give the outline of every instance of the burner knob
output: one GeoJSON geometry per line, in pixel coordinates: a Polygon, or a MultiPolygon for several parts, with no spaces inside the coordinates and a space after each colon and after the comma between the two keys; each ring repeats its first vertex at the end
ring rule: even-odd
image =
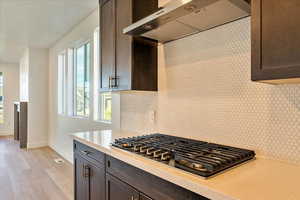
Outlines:
{"type": "Polygon", "coordinates": [[[132,145],[129,143],[124,143],[123,142],[122,147],[127,148],[131,147],[132,145]]]}

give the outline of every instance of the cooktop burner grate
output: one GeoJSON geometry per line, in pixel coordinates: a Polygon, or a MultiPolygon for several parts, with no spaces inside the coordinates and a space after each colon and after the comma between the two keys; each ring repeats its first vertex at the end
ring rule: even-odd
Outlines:
{"type": "Polygon", "coordinates": [[[160,134],[151,134],[142,136],[117,139],[113,142],[113,146],[126,150],[169,165],[179,168],[204,177],[209,177],[224,170],[240,164],[246,161],[253,159],[256,156],[254,151],[238,148],[195,140],[160,134]]]}

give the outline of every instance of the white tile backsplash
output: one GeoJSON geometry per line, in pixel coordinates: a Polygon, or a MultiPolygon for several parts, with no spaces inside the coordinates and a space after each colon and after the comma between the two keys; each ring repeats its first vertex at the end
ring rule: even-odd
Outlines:
{"type": "Polygon", "coordinates": [[[164,133],[242,147],[253,149],[264,156],[300,164],[300,85],[273,85],[251,82],[250,71],[251,73],[250,17],[199,34],[160,46],[159,53],[159,92],[129,92],[121,93],[121,125],[123,129],[149,133],[158,131],[164,133]],[[157,111],[157,121],[154,125],[149,118],[149,113],[152,109],[157,111]]]}

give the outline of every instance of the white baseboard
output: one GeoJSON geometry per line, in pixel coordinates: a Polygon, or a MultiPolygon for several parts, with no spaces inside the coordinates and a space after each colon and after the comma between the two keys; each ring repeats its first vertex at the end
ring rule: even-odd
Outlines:
{"type": "Polygon", "coordinates": [[[0,133],[0,136],[13,136],[13,134],[5,133],[0,133]]]}
{"type": "Polygon", "coordinates": [[[30,143],[30,141],[27,145],[27,149],[32,149],[36,148],[47,147],[48,145],[48,141],[42,141],[40,142],[34,142],[30,143]]]}
{"type": "Polygon", "coordinates": [[[0,131],[0,136],[13,136],[14,135],[12,131],[0,131]]]}

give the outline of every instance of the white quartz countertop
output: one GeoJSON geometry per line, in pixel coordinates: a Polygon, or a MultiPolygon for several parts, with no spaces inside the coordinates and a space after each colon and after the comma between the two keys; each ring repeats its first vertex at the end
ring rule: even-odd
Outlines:
{"type": "Polygon", "coordinates": [[[258,157],[254,160],[208,179],[201,178],[201,177],[147,158],[110,146],[114,139],[119,138],[141,135],[136,133],[121,131],[106,130],[102,131],[93,131],[74,133],[72,135],[74,139],[94,148],[102,152],[159,177],[201,195],[213,200],[300,200],[300,166],[290,164],[278,161],[258,157]]]}

